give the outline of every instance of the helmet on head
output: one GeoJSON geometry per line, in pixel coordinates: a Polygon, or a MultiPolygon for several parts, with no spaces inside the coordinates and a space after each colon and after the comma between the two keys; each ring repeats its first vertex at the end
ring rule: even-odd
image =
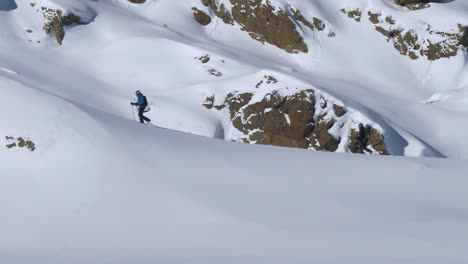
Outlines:
{"type": "Polygon", "coordinates": [[[359,127],[363,127],[363,124],[361,123],[360,122],[359,127]]]}
{"type": "Polygon", "coordinates": [[[141,94],[141,91],[137,90],[135,93],[137,96],[141,94]]]}

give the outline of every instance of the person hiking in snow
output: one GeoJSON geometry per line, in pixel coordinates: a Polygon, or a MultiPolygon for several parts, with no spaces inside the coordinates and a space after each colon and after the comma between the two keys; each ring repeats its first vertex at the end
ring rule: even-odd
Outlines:
{"type": "Polygon", "coordinates": [[[369,137],[370,139],[370,126],[363,127],[365,126],[361,123],[359,125],[359,133],[357,138],[358,142],[358,153],[360,153],[364,154],[364,151],[371,152],[373,152],[367,148],[369,137]]]}
{"type": "Polygon", "coordinates": [[[151,119],[150,119],[143,115],[145,111],[145,109],[148,105],[148,103],[146,97],[139,90],[135,93],[137,97],[137,102],[131,102],[130,104],[133,106],[137,106],[138,110],[138,114],[140,122],[144,124],[145,121],[149,123],[151,122],[151,119]]]}

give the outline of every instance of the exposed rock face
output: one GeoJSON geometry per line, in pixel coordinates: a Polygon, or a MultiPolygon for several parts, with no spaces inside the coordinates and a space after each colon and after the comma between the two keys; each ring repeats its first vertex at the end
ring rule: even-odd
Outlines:
{"type": "Polygon", "coordinates": [[[400,5],[404,5],[418,3],[430,3],[432,2],[437,3],[441,3],[445,1],[443,0],[396,0],[396,3],[400,5]]]}
{"type": "Polygon", "coordinates": [[[207,53],[206,55],[200,56],[195,57],[195,59],[199,60],[202,64],[205,64],[209,62],[211,58],[207,53]]]}
{"type": "MultiPolygon", "coordinates": [[[[214,65],[209,62],[213,60],[212,59],[209,54],[204,55],[195,57],[193,58],[197,60],[202,64],[202,66],[206,71],[207,73],[216,77],[220,77],[224,74],[223,73],[213,67],[214,65]]],[[[224,63],[226,62],[222,59],[218,60],[222,63],[224,63]]]]}
{"type": "MultiPolygon", "coordinates": [[[[348,110],[342,105],[329,101],[315,93],[313,89],[299,90],[292,94],[284,95],[279,91],[267,92],[260,100],[255,92],[232,92],[226,96],[223,103],[216,105],[214,96],[208,97],[203,104],[206,108],[211,109],[223,110],[227,112],[232,125],[241,135],[238,140],[247,143],[299,148],[310,149],[321,151],[336,151],[339,147],[346,148],[351,152],[357,152],[356,141],[353,130],[343,130],[344,123],[347,118],[348,110]],[[340,138],[343,134],[348,136],[340,138]],[[336,130],[340,131],[338,136],[336,130]]],[[[387,154],[383,138],[376,129],[372,129],[372,138],[369,142],[370,147],[374,149],[376,154],[387,154]]]]}
{"type": "Polygon", "coordinates": [[[146,0],[128,0],[129,2],[137,4],[141,4],[146,2],[146,0]]]}
{"type": "Polygon", "coordinates": [[[227,24],[231,24],[238,23],[244,31],[248,32],[252,38],[263,43],[267,42],[290,53],[308,52],[308,48],[304,40],[298,31],[288,12],[273,6],[268,2],[260,0],[229,0],[232,5],[232,10],[230,10],[222,3],[220,3],[216,0],[201,0],[202,4],[210,8],[216,16],[220,18],[227,24]]]}
{"type": "Polygon", "coordinates": [[[272,76],[265,75],[263,80],[262,80],[256,84],[256,88],[258,88],[263,84],[274,84],[278,82],[278,80],[272,76]]]}
{"type": "MultiPolygon", "coordinates": [[[[290,11],[293,13],[294,20],[295,19],[303,24],[309,28],[313,31],[324,31],[326,28],[326,24],[320,19],[316,17],[312,17],[312,21],[308,21],[301,13],[300,11],[295,9],[291,6],[289,6],[290,11]]],[[[330,29],[328,35],[330,37],[335,37],[335,35],[336,35],[334,31],[330,29]]]]}
{"type": "Polygon", "coordinates": [[[234,25],[234,20],[231,14],[226,8],[223,3],[219,4],[218,4],[217,0],[201,0],[202,4],[212,9],[214,14],[218,17],[222,19],[226,24],[234,25]]]}
{"type": "Polygon", "coordinates": [[[72,13],[69,13],[69,14],[63,17],[62,16],[62,21],[64,26],[68,26],[74,24],[85,24],[85,22],[78,16],[72,13]]]}
{"type": "MultiPolygon", "coordinates": [[[[310,91],[304,91],[291,96],[284,97],[274,92],[265,96],[262,101],[247,106],[243,111],[243,115],[236,115],[233,123],[236,128],[245,133],[249,131],[250,137],[246,141],[260,144],[304,148],[308,148],[310,139],[314,129],[313,125],[314,107],[315,103],[310,91]]],[[[336,150],[336,146],[333,146],[328,150],[332,151],[336,150]]],[[[334,137],[329,137],[335,143],[334,137]]]]}
{"type": "Polygon", "coordinates": [[[223,74],[219,71],[213,68],[208,68],[207,72],[212,75],[218,77],[222,76],[223,74]]]}
{"type": "Polygon", "coordinates": [[[46,7],[42,7],[41,9],[46,21],[43,28],[46,33],[46,34],[50,34],[53,32],[56,39],[59,44],[61,45],[64,38],[65,33],[63,27],[62,12],[63,11],[59,10],[50,9],[46,7]]]}
{"type": "Polygon", "coordinates": [[[401,5],[405,7],[409,10],[410,10],[414,11],[423,9],[428,8],[430,7],[429,3],[417,2],[412,2],[414,3],[400,4],[401,5]]]}
{"type": "Polygon", "coordinates": [[[195,8],[191,8],[194,10],[194,16],[196,21],[200,24],[204,26],[205,26],[211,23],[211,18],[209,15],[202,11],[194,7],[195,8]]]}
{"type": "Polygon", "coordinates": [[[345,113],[346,115],[346,109],[345,111],[344,107],[334,104],[333,107],[334,112],[337,117],[342,117],[345,113]]]}
{"type": "Polygon", "coordinates": [[[354,19],[356,22],[360,22],[361,20],[362,15],[362,11],[359,9],[357,9],[349,11],[345,9],[341,9],[341,12],[345,14],[350,18],[354,19]]]}
{"type": "Polygon", "coordinates": [[[458,55],[459,48],[462,44],[463,32],[461,31],[457,33],[438,32],[434,32],[434,34],[444,37],[447,40],[437,43],[433,43],[429,41],[428,45],[427,50],[422,51],[421,54],[424,54],[430,60],[436,60],[442,58],[448,58],[458,55]]]}
{"type": "MultiPolygon", "coordinates": [[[[382,137],[375,128],[371,128],[369,139],[367,143],[369,149],[369,147],[381,154],[386,155],[388,155],[388,151],[386,149],[385,143],[382,137]]],[[[358,153],[358,147],[359,143],[358,138],[359,134],[358,129],[352,129],[348,148],[354,153],[358,153]]]]}
{"type": "Polygon", "coordinates": [[[461,45],[462,45],[466,48],[468,48],[468,26],[465,26],[463,29],[463,36],[461,40],[461,45]]]}
{"type": "Polygon", "coordinates": [[[262,0],[236,0],[231,0],[233,7],[232,12],[234,20],[241,25],[242,29],[248,32],[252,38],[262,42],[267,42],[280,48],[285,50],[290,53],[308,52],[308,48],[302,37],[298,32],[295,25],[290,19],[287,13],[282,10],[277,11],[275,8],[268,3],[264,4],[262,0]]]}
{"type": "Polygon", "coordinates": [[[7,136],[5,137],[6,141],[6,146],[8,149],[17,148],[26,148],[30,150],[31,152],[35,151],[36,147],[35,143],[34,143],[29,139],[25,139],[22,137],[20,137],[16,138],[7,136]]]}
{"type": "MultiPolygon", "coordinates": [[[[314,17],[309,19],[305,17],[296,9],[290,5],[283,7],[277,7],[272,5],[270,1],[258,0],[229,0],[230,6],[226,7],[225,3],[221,3],[217,0],[200,0],[203,5],[210,8],[216,16],[220,18],[227,24],[233,25],[236,23],[254,39],[263,43],[268,43],[286,51],[290,53],[307,53],[309,49],[296,24],[301,23],[313,31],[324,31],[327,26],[321,19],[314,17]]],[[[331,28],[328,31],[328,37],[335,37],[335,33],[331,28]]]]}
{"type": "Polygon", "coordinates": [[[86,24],[80,17],[70,12],[70,13],[63,17],[62,11],[57,9],[51,9],[46,7],[42,7],[41,10],[44,17],[46,21],[43,28],[47,35],[53,33],[58,43],[58,44],[62,45],[65,35],[65,27],[74,24],[86,24]]]}
{"type": "Polygon", "coordinates": [[[393,43],[394,48],[401,54],[415,60],[421,57],[425,57],[429,60],[433,61],[444,58],[449,58],[457,55],[460,49],[460,46],[464,46],[464,33],[467,28],[457,24],[456,29],[446,32],[433,30],[431,26],[427,25],[425,34],[425,38],[421,38],[415,29],[406,29],[390,16],[383,18],[381,13],[375,13],[368,11],[369,21],[375,25],[375,29],[384,36],[386,37],[387,41],[393,43]]]}
{"type": "Polygon", "coordinates": [[[207,109],[211,110],[214,106],[214,96],[210,96],[206,98],[205,102],[203,102],[203,107],[204,105],[207,109]]]}
{"type": "Polygon", "coordinates": [[[395,3],[399,5],[404,6],[410,10],[418,10],[430,7],[429,3],[443,3],[448,1],[446,0],[395,0],[395,3]]]}

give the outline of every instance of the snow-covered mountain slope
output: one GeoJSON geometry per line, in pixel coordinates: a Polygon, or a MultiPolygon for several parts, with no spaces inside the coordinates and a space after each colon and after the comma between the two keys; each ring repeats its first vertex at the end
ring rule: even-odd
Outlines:
{"type": "Polygon", "coordinates": [[[467,158],[466,121],[466,50],[462,44],[467,6],[463,1],[437,4],[415,12],[389,1],[330,1],[324,2],[284,1],[255,2],[251,8],[243,10],[242,1],[147,1],[142,4],[134,4],[124,0],[106,1],[8,1],[4,4],[1,17],[2,27],[1,60],[2,76],[46,91],[80,104],[86,104],[121,117],[132,118],[129,108],[124,107],[137,89],[144,91],[154,105],[150,116],[157,125],[210,137],[277,145],[300,146],[312,149],[351,152],[354,132],[359,122],[372,125],[385,143],[386,150],[393,155],[467,158]],[[284,124],[292,113],[281,108],[275,113],[282,116],[283,125],[265,128],[265,110],[255,114],[263,117],[256,129],[244,130],[223,112],[209,111],[202,106],[208,97],[222,102],[228,94],[257,94],[251,104],[262,100],[260,96],[273,92],[283,93],[283,89],[304,90],[311,89],[332,99],[330,111],[325,109],[325,117],[313,115],[322,112],[317,106],[306,116],[315,116],[297,124],[284,124]],[[259,26],[254,12],[267,12],[267,18],[278,23],[278,32],[273,25],[259,26]],[[339,120],[330,112],[336,102],[352,113],[339,120]],[[193,12],[204,12],[211,22],[205,27],[196,22],[193,12]],[[281,131],[307,125],[304,135],[295,136],[281,131]],[[274,77],[280,84],[263,84],[259,92],[257,86],[266,77],[274,77]],[[302,44],[296,52],[286,39],[290,35],[302,44]],[[221,18],[219,8],[223,8],[231,19],[221,18]],[[330,130],[313,131],[325,123],[330,130]],[[281,138],[272,138],[273,133],[281,138]]]}
{"type": "MultiPolygon", "coordinates": [[[[133,122],[84,105],[77,105],[29,87],[7,82],[9,88],[3,88],[12,101],[25,99],[25,107],[2,119],[3,123],[14,123],[18,133],[33,130],[43,136],[33,139],[41,143],[33,153],[25,148],[1,149],[0,198],[0,259],[2,263],[232,263],[363,263],[465,263],[468,259],[466,247],[468,208],[465,201],[468,188],[467,163],[448,159],[420,159],[320,153],[293,149],[249,145],[210,139],[172,131],[137,125],[133,122]]],[[[9,105],[1,104],[1,113],[10,111],[9,105]]]]}
{"type": "Polygon", "coordinates": [[[126,0],[0,0],[0,216],[0,263],[219,263],[313,263],[466,263],[468,208],[466,204],[468,155],[466,27],[468,23],[468,2],[459,0],[411,6],[398,6],[391,0],[250,1],[247,7],[244,0],[147,0],[137,5],[126,0]],[[384,157],[316,152],[312,149],[352,153],[358,123],[372,125],[372,153],[419,157],[384,157]],[[134,100],[134,90],[144,91],[153,107],[148,115],[157,127],[137,124],[129,102],[134,100]],[[228,141],[290,146],[310,149],[305,150],[243,144],[228,141]]]}

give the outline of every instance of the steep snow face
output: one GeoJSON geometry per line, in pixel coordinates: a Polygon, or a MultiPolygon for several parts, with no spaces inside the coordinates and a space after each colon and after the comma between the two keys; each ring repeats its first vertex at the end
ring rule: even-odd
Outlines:
{"type": "MultiPolygon", "coordinates": [[[[462,0],[439,4],[431,3],[430,7],[416,11],[400,6],[389,0],[375,1],[279,1],[253,1],[255,6],[248,10],[237,1],[146,1],[139,5],[123,0],[93,2],[89,1],[40,0],[35,2],[19,1],[4,1],[0,17],[3,26],[0,56],[4,75],[11,70],[19,74],[4,77],[38,88],[80,104],[85,104],[121,117],[132,118],[131,107],[125,107],[135,90],[142,90],[154,104],[149,116],[160,126],[206,136],[220,138],[229,128],[229,117],[204,108],[203,103],[209,95],[252,92],[263,77],[262,72],[272,73],[274,78],[280,78],[286,88],[304,90],[311,89],[332,97],[359,113],[363,118],[346,120],[355,128],[359,122],[375,124],[375,128],[381,132],[391,155],[468,157],[465,130],[467,75],[465,49],[463,44],[467,5],[462,0]],[[281,36],[291,29],[298,33],[307,49],[295,54],[282,47],[281,36]],[[247,11],[268,16],[278,16],[277,23],[285,26],[283,31],[264,34],[268,30],[255,15],[243,15],[247,11]],[[192,7],[204,13],[212,20],[205,27],[195,20],[192,7]],[[209,56],[210,60],[204,64],[199,58],[209,56]]],[[[275,91],[275,86],[265,86],[265,90],[275,91]]],[[[327,131],[332,135],[338,136],[337,132],[327,131]]],[[[337,150],[347,152],[346,147],[337,150]]]]}

